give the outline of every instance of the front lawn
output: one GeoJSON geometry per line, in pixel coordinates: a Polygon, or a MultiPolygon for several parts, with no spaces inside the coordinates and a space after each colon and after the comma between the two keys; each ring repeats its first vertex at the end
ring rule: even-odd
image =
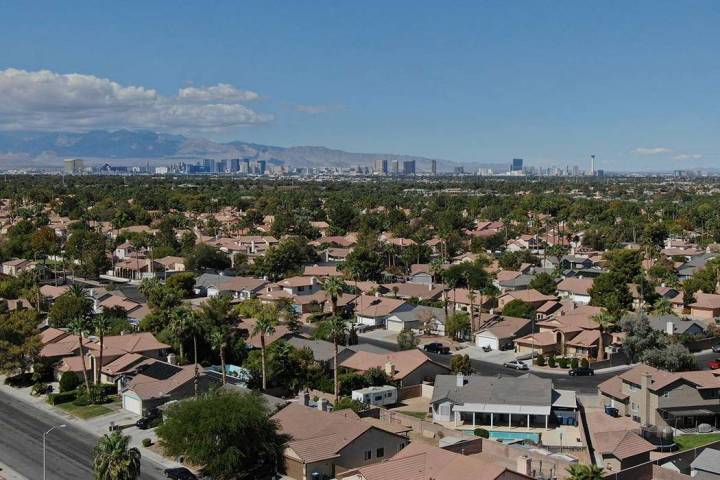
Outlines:
{"type": "Polygon", "coordinates": [[[403,411],[396,411],[399,413],[410,416],[415,417],[422,420],[426,419],[428,414],[425,412],[404,411],[403,411]]]}
{"type": "Polygon", "coordinates": [[[714,433],[710,434],[691,434],[679,435],[675,437],[674,441],[680,448],[680,450],[686,450],[694,448],[714,442],[720,441],[720,433],[714,433]]]}
{"type": "Polygon", "coordinates": [[[104,405],[97,405],[77,406],[71,402],[67,402],[56,406],[56,407],[81,419],[87,419],[111,413],[113,410],[104,405]]]}

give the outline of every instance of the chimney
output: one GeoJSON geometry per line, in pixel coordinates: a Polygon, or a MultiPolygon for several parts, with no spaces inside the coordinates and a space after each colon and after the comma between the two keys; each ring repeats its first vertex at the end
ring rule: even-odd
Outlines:
{"type": "Polygon", "coordinates": [[[516,472],[522,475],[529,476],[533,476],[531,475],[532,463],[532,459],[527,456],[523,455],[517,458],[516,472]]]}
{"type": "Polygon", "coordinates": [[[309,406],[310,398],[310,394],[308,391],[304,391],[301,395],[303,404],[305,406],[309,406]]]}
{"type": "Polygon", "coordinates": [[[674,324],[672,321],[668,320],[666,323],[666,334],[672,336],[674,333],[674,324]]]}
{"type": "Polygon", "coordinates": [[[175,365],[177,364],[176,355],[173,353],[171,353],[167,355],[167,363],[172,364],[170,365],[175,365]]]}
{"type": "Polygon", "coordinates": [[[458,373],[456,376],[456,387],[463,387],[464,385],[464,376],[462,373],[458,373]]]}
{"type": "Polygon", "coordinates": [[[389,361],[385,363],[384,368],[385,373],[390,377],[394,376],[395,372],[395,367],[393,363],[389,361]]]}
{"type": "Polygon", "coordinates": [[[641,393],[640,412],[640,417],[641,425],[645,426],[649,425],[650,405],[650,394],[649,387],[652,383],[652,375],[648,372],[643,372],[641,375],[641,393]]]}

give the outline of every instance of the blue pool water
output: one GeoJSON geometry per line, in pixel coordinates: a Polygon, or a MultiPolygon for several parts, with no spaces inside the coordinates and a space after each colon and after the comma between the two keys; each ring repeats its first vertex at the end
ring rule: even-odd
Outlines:
{"type": "Polygon", "coordinates": [[[528,432],[495,431],[489,431],[489,435],[491,439],[502,441],[505,440],[530,440],[538,444],[540,440],[540,434],[528,432]]]}

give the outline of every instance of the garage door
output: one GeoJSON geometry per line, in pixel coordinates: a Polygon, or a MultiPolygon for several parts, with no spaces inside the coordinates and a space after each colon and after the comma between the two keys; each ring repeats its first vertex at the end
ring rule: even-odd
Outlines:
{"type": "Polygon", "coordinates": [[[404,322],[400,321],[395,321],[388,319],[386,323],[386,329],[389,331],[394,332],[398,332],[398,333],[402,331],[404,326],[404,322]]]}
{"type": "Polygon", "coordinates": [[[142,415],[142,402],[138,399],[127,395],[123,395],[123,408],[129,411],[138,415],[142,415]]]}
{"type": "Polygon", "coordinates": [[[494,350],[497,350],[499,347],[499,343],[497,338],[488,336],[476,335],[476,345],[481,348],[487,346],[488,346],[494,350]]]}

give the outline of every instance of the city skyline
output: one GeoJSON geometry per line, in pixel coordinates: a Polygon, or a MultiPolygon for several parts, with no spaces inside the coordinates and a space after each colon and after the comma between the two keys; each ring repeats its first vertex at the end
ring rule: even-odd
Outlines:
{"type": "Polygon", "coordinates": [[[720,6],[704,0],[690,5],[641,1],[604,3],[602,9],[575,3],[481,2],[440,9],[429,3],[340,5],[318,2],[308,6],[265,2],[209,8],[190,5],[178,7],[166,2],[97,5],[91,2],[70,11],[50,2],[0,6],[4,25],[0,40],[13,47],[0,54],[0,93],[6,101],[0,108],[0,130],[36,130],[148,129],[222,141],[239,139],[275,146],[315,145],[355,152],[380,152],[451,160],[461,164],[505,162],[518,156],[537,166],[581,164],[593,152],[608,171],[693,169],[714,166],[719,152],[716,88],[720,67],[712,46],[717,44],[720,6]]]}

